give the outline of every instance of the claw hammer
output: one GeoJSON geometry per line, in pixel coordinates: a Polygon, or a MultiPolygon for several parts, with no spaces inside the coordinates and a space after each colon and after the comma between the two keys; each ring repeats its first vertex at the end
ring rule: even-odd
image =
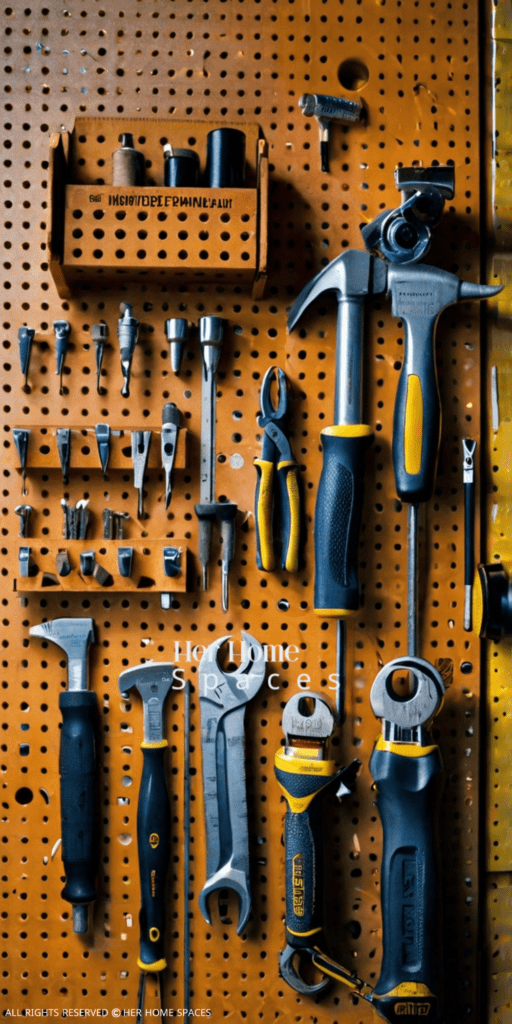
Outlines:
{"type": "Polygon", "coordinates": [[[30,627],[29,634],[55,644],[65,652],[68,660],[68,690],[60,694],[59,705],[62,715],[59,761],[61,814],[62,856],[66,881],[61,897],[73,904],[73,931],[81,935],[88,930],[88,904],[95,900],[96,845],[94,832],[95,774],[95,721],[97,714],[97,695],[87,688],[88,680],[87,661],[88,649],[94,638],[94,624],[92,619],[63,617],[30,627]]]}

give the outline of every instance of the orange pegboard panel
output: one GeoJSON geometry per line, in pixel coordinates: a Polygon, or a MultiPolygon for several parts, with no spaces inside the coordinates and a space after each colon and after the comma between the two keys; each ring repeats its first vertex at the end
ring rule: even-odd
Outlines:
{"type": "MultiPolygon", "coordinates": [[[[183,998],[182,951],[186,901],[191,938],[191,1006],[211,1011],[212,1019],[367,1024],[375,1011],[338,985],[318,1001],[296,994],[278,976],[278,953],[284,943],[284,809],[272,771],[283,703],[303,683],[325,689],[335,668],[335,625],[313,615],[313,515],[320,468],[319,430],[332,422],[336,316],[333,299],[322,300],[288,336],[286,311],[304,284],[343,248],[362,247],[359,225],[398,203],[392,175],[397,162],[454,162],[457,189],[435,238],[429,261],[474,282],[480,269],[479,26],[478,3],[319,2],[164,3],[159,0],[131,0],[114,6],[86,0],[76,7],[4,5],[3,198],[3,430],[9,443],[13,426],[39,430],[45,423],[91,430],[98,421],[129,429],[160,429],[163,402],[176,401],[190,436],[189,466],[176,474],[172,506],[164,511],[162,473],[147,475],[146,519],[133,528],[136,539],[175,537],[197,552],[201,361],[197,339],[190,340],[179,377],[171,373],[164,319],[218,314],[229,322],[218,374],[217,494],[238,502],[242,514],[230,579],[230,612],[221,611],[217,537],[208,592],[200,592],[195,560],[192,592],[181,594],[165,612],[157,594],[13,594],[20,474],[6,462],[3,467],[3,657],[2,796],[5,838],[2,850],[4,952],[0,996],[2,1009],[118,1009],[132,1012],[136,1005],[139,890],[136,844],[136,803],[141,769],[142,709],[120,701],[119,671],[147,657],[178,662],[192,681],[192,792],[190,897],[183,898],[183,693],[174,694],[165,711],[173,830],[168,885],[168,968],[164,981],[164,1006],[177,1009],[183,998]],[[267,288],[264,296],[252,299],[249,284],[160,278],[98,286],[87,280],[61,301],[48,268],[50,134],[72,131],[76,117],[161,120],[170,139],[174,121],[255,122],[268,142],[269,168],[267,288]],[[207,926],[196,904],[206,873],[195,645],[246,629],[268,646],[276,691],[265,685],[247,711],[247,778],[253,897],[253,915],[243,935],[236,936],[236,906],[230,899],[207,926]],[[58,653],[28,639],[31,624],[68,613],[94,617],[97,641],[90,654],[90,679],[100,701],[99,761],[100,865],[93,931],[84,939],[72,934],[69,906],[61,900],[62,866],[54,845],[60,836],[58,696],[66,675],[58,653]],[[264,372],[273,363],[283,366],[294,388],[291,444],[300,468],[306,537],[299,574],[261,574],[255,567],[253,460],[261,451],[258,392],[264,372]],[[365,107],[362,123],[331,128],[331,174],[321,174],[317,126],[302,115],[297,102],[306,90],[359,98],[365,107]],[[74,347],[68,356],[63,395],[58,394],[52,347],[35,346],[36,372],[23,392],[15,337],[23,323],[47,337],[60,316],[71,322],[74,347]],[[116,327],[120,302],[128,298],[143,327],[134,359],[131,398],[121,399],[116,327]],[[94,353],[88,329],[101,319],[110,328],[100,397],[94,389],[94,353]]],[[[447,1019],[478,1022],[479,643],[463,630],[463,565],[462,436],[480,437],[480,312],[474,303],[445,311],[439,323],[437,352],[444,420],[436,492],[421,519],[421,654],[453,661],[453,679],[434,731],[446,766],[441,825],[447,1019]]],[[[403,332],[384,297],[368,302],[363,381],[367,420],[376,433],[368,461],[360,549],[363,604],[349,629],[347,721],[334,742],[335,756],[343,763],[358,755],[363,763],[355,794],[339,806],[328,796],[325,814],[326,931],[331,953],[372,984],[378,978],[381,953],[379,890],[381,833],[367,764],[379,729],[369,704],[369,690],[380,665],[406,650],[406,511],[395,500],[390,444],[395,391],[403,356],[403,332]]],[[[33,541],[61,536],[61,500],[88,499],[99,523],[103,506],[133,512],[132,474],[77,469],[63,489],[58,472],[29,471],[27,500],[35,509],[33,541]]]]}

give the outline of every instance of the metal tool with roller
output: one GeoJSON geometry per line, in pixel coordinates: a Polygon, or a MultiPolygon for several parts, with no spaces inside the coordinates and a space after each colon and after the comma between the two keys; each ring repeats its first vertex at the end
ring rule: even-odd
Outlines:
{"type": "Polygon", "coordinates": [[[59,762],[62,846],[62,857],[66,879],[62,898],[73,904],[73,930],[80,934],[88,931],[88,904],[96,899],[95,883],[97,848],[95,836],[95,722],[97,715],[97,695],[88,689],[87,659],[89,646],[94,640],[94,624],[91,618],[59,618],[30,627],[29,634],[54,643],[64,651],[68,660],[68,690],[60,694],[59,705],[62,715],[59,762]]]}
{"type": "Polygon", "coordinates": [[[164,737],[163,716],[164,703],[173,682],[174,664],[149,661],[123,671],[119,677],[119,690],[126,699],[134,688],[142,696],[144,737],[141,746],[143,753],[143,768],[137,807],[137,841],[141,892],[140,927],[140,949],[137,963],[141,971],[138,1002],[139,1020],[143,1011],[146,973],[155,973],[161,985],[161,974],[167,965],[164,952],[165,906],[165,878],[169,860],[171,816],[165,774],[164,758],[168,742],[164,737]]]}
{"type": "Polygon", "coordinates": [[[329,984],[331,979],[324,977],[319,983],[310,983],[303,979],[300,968],[304,961],[310,959],[322,940],[322,798],[327,789],[337,785],[337,795],[340,799],[352,792],[360,761],[356,759],[348,767],[337,771],[333,760],[327,759],[327,745],[336,725],[336,717],[329,701],[322,695],[297,693],[287,701],[282,718],[285,746],[278,749],[274,764],[276,777],[287,803],[285,822],[286,890],[286,945],[279,957],[281,977],[296,991],[311,995],[321,993],[329,984]]]}

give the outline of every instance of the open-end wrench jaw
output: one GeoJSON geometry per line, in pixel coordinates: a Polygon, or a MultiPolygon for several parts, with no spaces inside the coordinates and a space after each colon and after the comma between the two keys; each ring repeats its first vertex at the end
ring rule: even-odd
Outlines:
{"type": "Polygon", "coordinates": [[[258,691],[265,676],[265,664],[262,645],[248,633],[242,632],[242,660],[236,671],[229,673],[225,672],[219,664],[219,656],[222,646],[231,640],[231,634],[219,638],[208,647],[200,663],[199,676],[202,681],[200,688],[201,699],[206,699],[224,708],[226,712],[238,704],[246,703],[258,691]],[[217,676],[218,684],[213,689],[210,684],[209,679],[217,676]],[[232,698],[227,704],[227,690],[232,698]]]}
{"type": "Polygon", "coordinates": [[[238,935],[245,929],[251,909],[251,893],[249,867],[249,845],[245,783],[245,754],[244,721],[246,703],[254,697],[262,685],[265,675],[265,665],[262,645],[248,634],[242,633],[242,662],[233,673],[224,672],[218,661],[220,649],[232,637],[226,636],[217,639],[205,651],[199,667],[199,685],[201,716],[202,765],[206,830],[207,878],[199,897],[199,907],[207,922],[211,923],[208,901],[212,893],[224,889],[232,890],[239,898],[238,935]]]}
{"type": "Polygon", "coordinates": [[[442,704],[445,690],[444,684],[439,672],[427,661],[415,656],[405,656],[393,660],[382,668],[375,679],[370,694],[370,703],[375,716],[396,730],[411,732],[427,726],[438,712],[442,704]],[[412,694],[404,698],[399,697],[393,690],[393,676],[400,672],[409,672],[413,679],[414,689],[412,694]]]}
{"type": "Polygon", "coordinates": [[[238,915],[237,934],[241,934],[247,925],[251,908],[251,892],[248,886],[246,873],[242,870],[233,868],[230,861],[209,878],[203,887],[199,895],[198,902],[200,910],[208,924],[212,923],[208,905],[209,895],[222,889],[228,889],[234,892],[238,897],[239,902],[238,909],[238,915]]]}

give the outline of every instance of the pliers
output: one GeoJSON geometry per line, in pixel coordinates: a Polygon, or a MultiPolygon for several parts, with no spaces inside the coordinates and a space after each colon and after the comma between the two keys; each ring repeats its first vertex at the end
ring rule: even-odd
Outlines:
{"type": "Polygon", "coordinates": [[[257,473],[255,501],[256,540],[257,544],[256,560],[259,570],[272,571],[275,565],[273,546],[273,517],[278,503],[281,541],[281,568],[291,572],[297,572],[299,561],[300,520],[300,503],[298,481],[298,467],[293,457],[289,441],[284,432],[285,419],[287,415],[290,385],[285,373],[279,368],[271,366],[267,371],[263,380],[260,395],[260,413],[258,417],[258,425],[264,429],[261,458],[253,460],[257,473]],[[271,389],[275,379],[278,383],[277,407],[272,406],[271,389]],[[277,501],[273,490],[275,466],[277,470],[277,501]]]}

